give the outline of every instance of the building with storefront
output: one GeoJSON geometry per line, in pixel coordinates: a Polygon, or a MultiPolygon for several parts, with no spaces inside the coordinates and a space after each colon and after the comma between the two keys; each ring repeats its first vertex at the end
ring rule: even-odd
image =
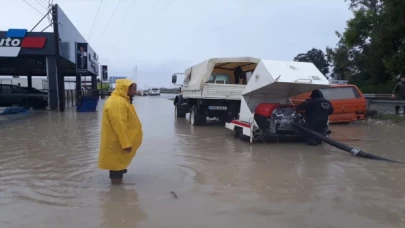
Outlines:
{"type": "Polygon", "coordinates": [[[53,26],[53,32],[35,32],[24,29],[11,28],[6,31],[0,31],[0,80],[2,76],[27,76],[27,86],[32,88],[32,76],[46,76],[48,85],[48,105],[51,110],[65,111],[65,77],[72,76],[76,76],[76,88],[79,95],[81,90],[81,76],[90,76],[92,83],[92,89],[96,90],[96,81],[99,74],[99,57],[76,28],[59,6],[55,4],[44,18],[50,13],[52,17],[52,22],[49,26],[53,26]]]}

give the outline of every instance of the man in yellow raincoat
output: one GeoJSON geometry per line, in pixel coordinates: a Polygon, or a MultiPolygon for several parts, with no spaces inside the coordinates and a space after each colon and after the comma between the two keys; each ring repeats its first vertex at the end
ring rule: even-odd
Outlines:
{"type": "Polygon", "coordinates": [[[136,93],[136,84],[127,79],[116,80],[116,87],[112,94],[106,101],[103,108],[103,112],[101,134],[101,140],[98,165],[100,169],[109,170],[111,182],[113,184],[121,184],[122,182],[123,174],[127,172],[127,167],[131,162],[142,142],[143,136],[142,126],[132,103],[132,98],[136,93]]]}

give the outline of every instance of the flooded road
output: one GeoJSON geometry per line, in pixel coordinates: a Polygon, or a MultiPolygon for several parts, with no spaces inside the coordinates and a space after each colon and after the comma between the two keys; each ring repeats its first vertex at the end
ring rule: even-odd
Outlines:
{"type": "MultiPolygon", "coordinates": [[[[62,113],[48,113],[0,125],[0,228],[12,227],[71,228],[83,227],[130,228],[199,228],[296,227],[321,228],[348,227],[405,227],[405,165],[401,165],[356,158],[327,145],[314,148],[300,144],[248,144],[234,139],[233,134],[221,126],[191,127],[185,119],[174,118],[172,101],[164,95],[158,97],[136,97],[134,102],[144,128],[144,141],[124,178],[125,186],[110,186],[108,172],[97,169],[101,113],[77,113],[73,110],[62,113]],[[178,198],[174,198],[170,191],[175,192],[178,198]]],[[[334,138],[345,143],[362,148],[368,152],[389,158],[405,161],[405,130],[403,126],[368,123],[333,126],[334,138]],[[370,139],[366,141],[353,140],[348,137],[370,139]]]]}

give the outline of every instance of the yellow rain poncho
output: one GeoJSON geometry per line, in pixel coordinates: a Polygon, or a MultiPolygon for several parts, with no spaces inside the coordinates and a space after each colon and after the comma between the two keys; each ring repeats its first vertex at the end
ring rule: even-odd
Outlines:
{"type": "Polygon", "coordinates": [[[143,137],[142,126],[136,112],[135,108],[130,102],[129,96],[127,95],[128,89],[132,82],[127,79],[116,80],[116,87],[114,91],[106,101],[103,108],[100,149],[98,165],[100,169],[117,171],[126,169],[132,160],[141,144],[143,137]],[[124,149],[125,148],[132,147],[132,151],[128,153],[124,149]]]}

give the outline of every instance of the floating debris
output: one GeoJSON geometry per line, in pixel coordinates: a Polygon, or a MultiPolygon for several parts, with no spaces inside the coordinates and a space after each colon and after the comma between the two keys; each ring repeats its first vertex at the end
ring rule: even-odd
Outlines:
{"type": "Polygon", "coordinates": [[[177,199],[178,198],[177,194],[173,191],[171,191],[171,194],[177,199]]]}

